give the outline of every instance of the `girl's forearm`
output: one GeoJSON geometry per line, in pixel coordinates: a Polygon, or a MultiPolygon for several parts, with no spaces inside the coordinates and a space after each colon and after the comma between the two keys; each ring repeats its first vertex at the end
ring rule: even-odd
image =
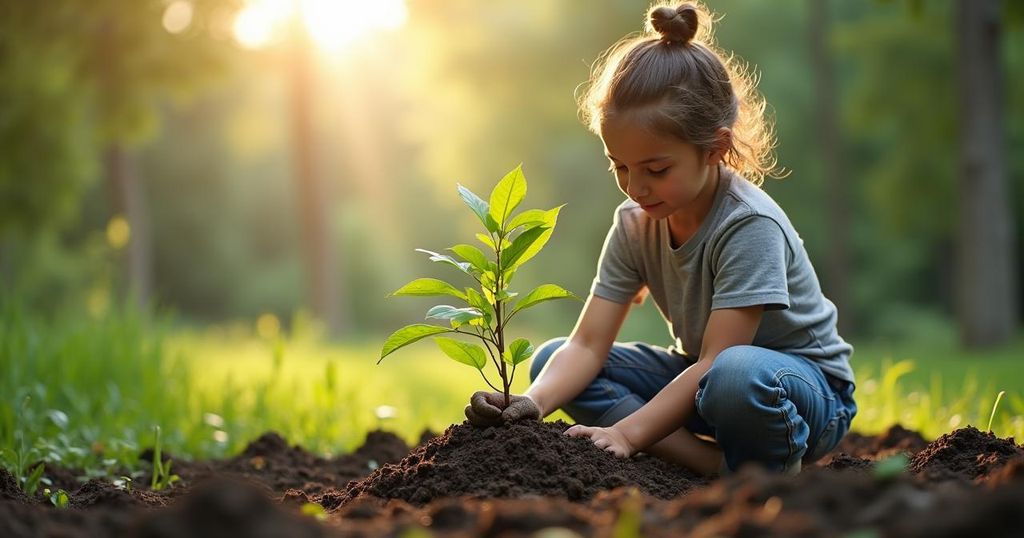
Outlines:
{"type": "Polygon", "coordinates": [[[708,359],[701,359],[685,370],[666,386],[650,401],[637,411],[621,420],[613,426],[625,436],[635,451],[643,450],[677,430],[695,413],[695,397],[700,378],[710,369],[713,361],[708,359]]]}
{"type": "Polygon", "coordinates": [[[600,356],[585,346],[574,344],[570,341],[555,351],[537,378],[524,394],[532,398],[539,408],[543,417],[565,405],[582,392],[600,372],[607,354],[600,356]]]}

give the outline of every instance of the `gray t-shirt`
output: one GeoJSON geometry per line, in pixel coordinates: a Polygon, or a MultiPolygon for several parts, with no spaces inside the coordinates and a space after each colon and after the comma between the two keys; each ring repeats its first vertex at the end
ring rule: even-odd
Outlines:
{"type": "Polygon", "coordinates": [[[617,208],[598,263],[598,271],[590,293],[620,304],[628,303],[645,284],[676,340],[672,351],[692,357],[698,356],[711,310],[766,305],[753,345],[814,359],[825,373],[844,381],[855,381],[849,362],[853,348],[836,333],[837,308],[823,295],[802,241],[782,209],[762,189],[723,166],[711,210],[695,234],[681,246],[673,249],[667,219],[654,220],[632,200],[626,200],[617,208]]]}

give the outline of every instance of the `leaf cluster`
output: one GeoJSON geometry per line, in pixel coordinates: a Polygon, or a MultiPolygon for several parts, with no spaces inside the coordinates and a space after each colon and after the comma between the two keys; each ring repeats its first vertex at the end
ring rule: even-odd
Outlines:
{"type": "Polygon", "coordinates": [[[441,304],[431,307],[426,313],[426,319],[442,320],[447,325],[412,324],[395,331],[384,343],[378,363],[396,350],[430,336],[447,357],[477,369],[492,388],[499,390],[482,372],[489,359],[501,375],[506,395],[516,366],[533,355],[534,346],[522,337],[506,343],[505,328],[518,313],[549,300],[578,297],[555,284],[543,284],[521,296],[509,288],[518,269],[540,252],[552,235],[562,205],[548,210],[530,209],[513,214],[525,197],[527,182],[520,165],[501,179],[491,192],[487,201],[460,184],[457,193],[483,225],[484,231],[474,235],[483,248],[463,243],[447,248],[449,254],[420,249],[433,262],[448,265],[475,282],[476,286],[460,287],[439,279],[419,278],[394,291],[391,296],[445,296],[457,299],[460,304],[441,304]],[[481,341],[481,345],[439,335],[449,333],[469,335],[481,341]],[[508,365],[513,368],[511,375],[507,371],[508,365]]]}

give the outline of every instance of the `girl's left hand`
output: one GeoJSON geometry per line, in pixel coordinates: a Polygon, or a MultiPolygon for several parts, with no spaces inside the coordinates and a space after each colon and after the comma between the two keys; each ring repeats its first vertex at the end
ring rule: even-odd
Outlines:
{"type": "Polygon", "coordinates": [[[597,447],[613,453],[616,456],[620,458],[628,458],[637,452],[623,434],[618,430],[613,427],[604,428],[598,427],[591,427],[580,425],[574,425],[566,430],[563,434],[573,437],[588,437],[597,447]]]}

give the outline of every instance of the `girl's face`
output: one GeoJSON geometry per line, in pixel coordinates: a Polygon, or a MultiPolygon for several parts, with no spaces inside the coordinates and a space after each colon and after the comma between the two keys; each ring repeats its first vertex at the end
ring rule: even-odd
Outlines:
{"type": "Polygon", "coordinates": [[[721,158],[720,152],[701,152],[695,145],[670,137],[653,133],[640,122],[627,116],[611,119],[602,125],[601,137],[620,191],[638,203],[652,218],[661,219],[678,212],[682,216],[701,206],[714,192],[716,176],[713,172],[721,158]]]}

